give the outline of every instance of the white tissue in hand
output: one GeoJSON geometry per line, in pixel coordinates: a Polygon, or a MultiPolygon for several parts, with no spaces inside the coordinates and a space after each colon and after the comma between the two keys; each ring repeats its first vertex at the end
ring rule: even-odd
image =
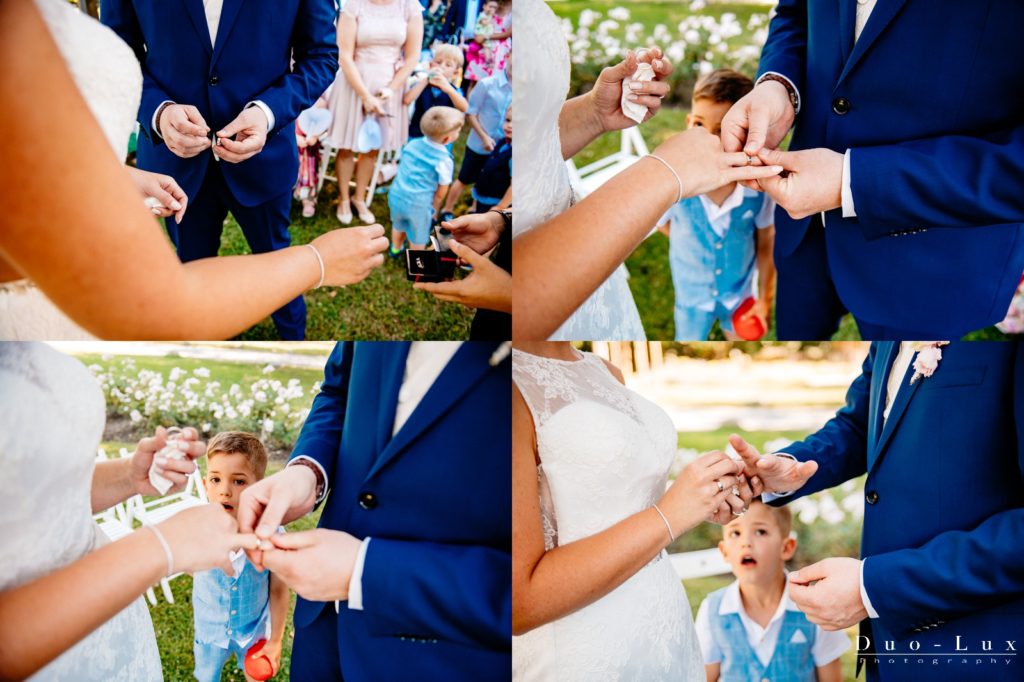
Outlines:
{"type": "Polygon", "coordinates": [[[185,453],[177,447],[177,441],[169,441],[166,446],[156,454],[149,470],[149,481],[163,496],[175,484],[156,472],[156,460],[159,456],[168,459],[175,459],[179,460],[184,459],[185,453]]]}
{"type": "Polygon", "coordinates": [[[648,107],[639,103],[630,101],[626,98],[633,92],[628,87],[631,82],[645,82],[653,80],[655,75],[653,68],[648,62],[640,62],[636,70],[632,76],[628,76],[623,80],[622,87],[621,109],[626,116],[638,123],[642,123],[647,115],[648,107]]]}

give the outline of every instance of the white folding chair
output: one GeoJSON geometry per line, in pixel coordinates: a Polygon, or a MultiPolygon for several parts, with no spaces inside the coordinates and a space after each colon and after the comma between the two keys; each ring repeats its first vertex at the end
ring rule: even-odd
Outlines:
{"type": "MultiPolygon", "coordinates": [[[[321,157],[318,175],[318,184],[317,188],[318,194],[326,179],[337,183],[337,177],[333,174],[334,162],[338,150],[326,141],[321,141],[321,157]]],[[[383,151],[378,153],[373,172],[367,192],[367,196],[372,198],[378,185],[388,183],[391,178],[387,178],[386,182],[381,182],[381,169],[387,163],[397,163],[401,155],[401,150],[383,151]]],[[[355,187],[354,175],[349,187],[355,187]]]]}
{"type": "Polygon", "coordinates": [[[668,558],[679,577],[683,580],[727,574],[731,572],[730,567],[717,548],[669,554],[668,558]]]}
{"type": "MultiPolygon", "coordinates": [[[[112,543],[132,533],[134,529],[125,503],[120,502],[107,509],[93,515],[94,521],[107,539],[112,543]]],[[[146,591],[146,596],[151,605],[156,605],[156,597],[153,588],[149,587],[146,591]]],[[[101,446],[96,457],[97,463],[109,460],[106,453],[101,446]]]]}
{"type": "Polygon", "coordinates": [[[630,166],[648,153],[648,147],[637,127],[625,129],[621,133],[620,148],[618,152],[602,158],[581,168],[577,168],[574,162],[570,159],[565,162],[569,173],[571,185],[581,199],[595,190],[616,175],[630,166]]]}

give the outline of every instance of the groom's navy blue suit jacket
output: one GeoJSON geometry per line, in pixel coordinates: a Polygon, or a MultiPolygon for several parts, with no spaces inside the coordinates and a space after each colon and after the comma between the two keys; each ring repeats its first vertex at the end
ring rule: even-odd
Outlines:
{"type": "MultiPolygon", "coordinates": [[[[934,330],[935,338],[954,338],[1002,319],[1024,268],[1024,88],[1019,87],[1024,48],[1019,29],[1024,23],[1024,3],[1016,0],[879,0],[854,46],[855,0],[780,0],[760,62],[759,73],[773,71],[785,75],[797,86],[802,99],[790,150],[824,147],[840,152],[851,149],[852,191],[857,217],[844,220],[840,209],[827,212],[825,234],[830,271],[841,301],[858,319],[900,329],[934,330]]],[[[776,214],[776,255],[790,255],[803,240],[811,218],[793,220],[780,208],[776,214]]]]}
{"type": "Polygon", "coordinates": [[[871,620],[867,631],[876,650],[883,653],[885,640],[895,640],[896,651],[907,652],[910,640],[918,640],[922,654],[954,653],[958,635],[964,652],[980,652],[983,640],[992,640],[993,653],[1008,653],[1006,640],[1014,640],[1019,659],[984,665],[949,664],[943,657],[940,665],[885,664],[880,668],[881,680],[968,680],[1021,679],[1024,668],[1024,343],[954,342],[942,348],[942,358],[934,374],[908,385],[914,370],[909,371],[883,426],[888,373],[900,345],[894,341],[873,344],[859,377],[850,385],[845,406],[818,432],[783,450],[801,460],[815,460],[820,468],[802,489],[778,503],[835,486],[866,472],[862,551],[866,592],[880,618],[871,620]]]}
{"type": "MultiPolygon", "coordinates": [[[[351,610],[342,602],[337,622],[340,665],[347,680],[507,680],[511,664],[511,371],[508,357],[495,366],[489,364],[498,343],[464,342],[396,435],[391,436],[409,343],[340,343],[327,364],[322,392],[317,396],[292,454],[313,457],[326,471],[331,490],[323,509],[319,527],[346,531],[360,538],[371,536],[362,576],[363,610],[351,610]]],[[[298,599],[293,620],[298,628],[307,626],[332,605],[298,599]]]]}
{"type": "Polygon", "coordinates": [[[144,83],[138,118],[141,130],[137,148],[138,167],[172,176],[191,199],[200,188],[211,154],[209,150],[187,160],[173,154],[151,127],[154,113],[165,100],[196,107],[214,134],[234,119],[250,101],[261,100],[274,112],[275,124],[261,153],[239,164],[221,162],[225,179],[237,199],[245,206],[254,206],[287,193],[297,178],[298,160],[293,124],[299,113],[313,104],[332,82],[338,70],[334,0],[224,0],[216,41],[212,46],[203,0],[102,0],[101,19],[134,49],[143,69],[144,83]]]}

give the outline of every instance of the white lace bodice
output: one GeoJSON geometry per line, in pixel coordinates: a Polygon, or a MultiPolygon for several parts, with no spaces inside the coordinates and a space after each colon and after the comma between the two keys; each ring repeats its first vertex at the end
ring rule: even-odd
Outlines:
{"type": "MultiPolygon", "coordinates": [[[[670,418],[661,408],[620,384],[598,356],[582,353],[576,362],[551,359],[513,350],[513,378],[533,417],[540,465],[538,471],[545,542],[549,549],[591,536],[656,503],[663,494],[676,448],[676,433],[670,418]]],[[[513,640],[513,679],[518,680],[553,679],[566,680],[618,680],[647,679],[702,680],[704,674],[685,591],[669,562],[659,556],[617,589],[591,605],[513,640]]]]}
{"type": "MultiPolygon", "coordinates": [[[[91,487],[97,447],[102,436],[106,410],[99,386],[81,363],[42,344],[9,342],[0,345],[0,501],[0,591],[20,586],[71,563],[106,542],[91,517],[91,487]]],[[[161,680],[160,663],[148,611],[141,597],[36,674],[34,680],[161,680]]]]}
{"type": "Polygon", "coordinates": [[[68,67],[79,91],[108,140],[119,162],[124,162],[131,134],[134,128],[141,98],[142,82],[141,68],[131,48],[110,29],[85,14],[64,0],[34,0],[68,67]]]}
{"type": "MultiPolygon", "coordinates": [[[[513,5],[513,15],[517,24],[516,42],[531,46],[516,54],[513,73],[513,114],[518,144],[513,148],[516,207],[513,218],[513,234],[518,235],[554,217],[569,208],[573,199],[568,173],[561,154],[558,118],[569,88],[570,64],[567,41],[558,19],[543,0],[517,0],[513,5]]],[[[642,340],[645,335],[636,306],[629,289],[625,269],[620,266],[563,324],[551,338],[563,340],[642,340]]],[[[595,226],[595,238],[600,238],[600,231],[614,226],[595,226]]]]}
{"type": "MultiPolygon", "coordinates": [[[[111,146],[113,152],[121,164],[125,159],[131,134],[134,128],[141,97],[142,79],[141,68],[132,50],[112,31],[63,0],[35,0],[36,5],[54,40],[82,96],[111,146]]],[[[0,339],[45,340],[68,340],[93,339],[91,335],[68,318],[28,279],[0,285],[0,339]]]]}

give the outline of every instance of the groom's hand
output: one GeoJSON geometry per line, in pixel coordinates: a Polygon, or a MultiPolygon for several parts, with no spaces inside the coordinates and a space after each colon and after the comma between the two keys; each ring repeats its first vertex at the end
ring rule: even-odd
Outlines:
{"type": "MultiPolygon", "coordinates": [[[[155,463],[156,472],[171,482],[173,486],[166,493],[171,494],[183,489],[189,475],[195,471],[196,467],[194,460],[204,455],[206,451],[206,444],[199,440],[198,432],[193,427],[185,427],[177,439],[178,446],[185,456],[181,459],[157,457],[155,463]]],[[[149,479],[149,471],[154,462],[155,455],[167,445],[166,430],[162,427],[158,427],[154,436],[140,440],[132,456],[129,473],[132,489],[139,494],[160,497],[161,493],[153,487],[149,479]]]]}
{"type": "Polygon", "coordinates": [[[826,148],[818,148],[793,152],[763,149],[757,156],[765,165],[781,165],[787,173],[758,180],[759,187],[767,193],[793,218],[798,219],[842,206],[842,180],[844,155],[826,148]]]}
{"type": "Polygon", "coordinates": [[[829,558],[789,574],[789,595],[810,621],[830,631],[846,629],[869,616],[862,600],[860,586],[861,561],[853,558],[829,558]]]}
{"type": "Polygon", "coordinates": [[[735,103],[728,111],[721,123],[721,136],[723,147],[726,152],[736,152],[742,150],[749,156],[755,156],[763,148],[774,150],[781,142],[791,127],[795,118],[795,111],[785,86],[778,81],[768,80],[758,85],[750,92],[735,103]]]}
{"type": "Polygon", "coordinates": [[[251,106],[246,108],[231,122],[216,134],[220,144],[214,150],[214,154],[221,159],[233,163],[244,161],[261,152],[266,142],[269,124],[267,116],[259,106],[251,106]]]}
{"type": "Polygon", "coordinates": [[[279,577],[303,598],[313,601],[348,600],[349,586],[357,554],[362,541],[345,532],[320,528],[314,530],[274,535],[271,540],[276,548],[263,553],[263,565],[279,577]]]}
{"type": "Polygon", "coordinates": [[[209,127],[196,107],[191,105],[172,104],[165,107],[161,112],[157,121],[158,130],[169,150],[176,155],[182,158],[192,158],[211,146],[211,142],[209,138],[209,127]]]}
{"type": "MultiPolygon", "coordinates": [[[[261,549],[270,549],[269,539],[276,533],[279,526],[301,517],[313,509],[316,498],[316,476],[310,468],[305,466],[287,466],[282,471],[263,479],[248,487],[240,495],[237,517],[240,533],[254,533],[261,540],[261,549]]],[[[263,552],[258,550],[246,550],[250,560],[257,568],[262,568],[263,552]]]]}
{"type": "Polygon", "coordinates": [[[755,485],[761,483],[764,491],[774,493],[790,492],[799,489],[817,471],[818,465],[813,461],[802,462],[772,454],[760,455],[756,449],[737,434],[732,434],[729,438],[730,443],[743,460],[744,472],[755,485]]]}

